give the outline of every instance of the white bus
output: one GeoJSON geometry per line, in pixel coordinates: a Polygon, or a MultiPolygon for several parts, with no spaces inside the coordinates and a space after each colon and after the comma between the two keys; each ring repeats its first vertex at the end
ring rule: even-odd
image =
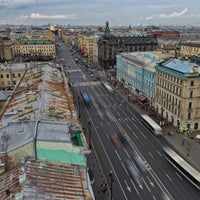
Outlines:
{"type": "Polygon", "coordinates": [[[142,121],[147,128],[157,136],[162,135],[162,128],[153,120],[147,115],[144,114],[140,116],[142,116],[142,121]]]}
{"type": "Polygon", "coordinates": [[[167,147],[163,147],[163,149],[166,155],[165,155],[167,159],[182,175],[188,180],[199,190],[200,190],[200,172],[198,171],[181,157],[178,153],[171,148],[166,146],[167,147]]]}
{"type": "Polygon", "coordinates": [[[108,92],[113,92],[113,88],[106,82],[102,82],[102,84],[106,89],[108,92]]]}

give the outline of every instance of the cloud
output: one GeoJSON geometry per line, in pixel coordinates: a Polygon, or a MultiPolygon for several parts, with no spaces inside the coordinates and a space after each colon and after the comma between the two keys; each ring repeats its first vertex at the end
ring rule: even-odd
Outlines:
{"type": "Polygon", "coordinates": [[[175,12],[168,14],[164,13],[157,15],[148,16],[144,19],[149,20],[150,20],[154,18],[173,18],[184,17],[184,16],[188,11],[187,7],[186,9],[185,7],[183,10],[179,12],[175,12]]]}
{"type": "Polygon", "coordinates": [[[24,20],[29,19],[58,19],[62,20],[69,19],[75,19],[78,17],[75,15],[42,15],[38,13],[32,13],[29,15],[22,15],[21,14],[20,19],[26,19],[24,20]]]}
{"type": "Polygon", "coordinates": [[[183,16],[186,12],[187,14],[188,9],[186,8],[184,9],[180,12],[174,12],[168,15],[166,14],[162,14],[158,16],[161,18],[174,18],[183,16]]]}

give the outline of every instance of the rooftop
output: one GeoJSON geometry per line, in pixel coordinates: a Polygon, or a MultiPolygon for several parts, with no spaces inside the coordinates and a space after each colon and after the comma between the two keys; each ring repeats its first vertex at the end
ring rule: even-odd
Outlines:
{"type": "Polygon", "coordinates": [[[88,180],[86,168],[84,167],[72,165],[64,165],[52,163],[41,161],[29,161],[24,164],[20,164],[15,167],[7,172],[0,176],[0,199],[52,199],[61,200],[66,199],[71,200],[77,199],[82,200],[86,199],[88,200],[92,200],[92,192],[88,185],[88,180]]]}

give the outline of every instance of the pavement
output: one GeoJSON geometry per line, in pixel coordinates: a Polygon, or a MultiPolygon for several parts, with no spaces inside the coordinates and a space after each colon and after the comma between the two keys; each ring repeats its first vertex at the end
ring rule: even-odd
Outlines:
{"type": "MultiPolygon", "coordinates": [[[[195,140],[195,135],[200,133],[196,133],[193,137],[184,134],[177,131],[177,128],[170,124],[167,125],[163,126],[162,125],[163,132],[163,136],[168,143],[189,163],[199,171],[200,171],[200,141],[196,139],[195,140]],[[171,133],[173,134],[168,134],[171,133]]],[[[130,104],[138,113],[150,115],[150,111],[147,109],[142,108],[141,105],[133,101],[133,99],[135,99],[132,94],[131,98],[129,95],[129,102],[130,104]]],[[[128,101],[128,90],[122,86],[117,85],[116,91],[117,91],[124,99],[128,101]]],[[[159,114],[155,113],[154,115],[151,115],[151,118],[158,123],[158,118],[159,114]]]]}

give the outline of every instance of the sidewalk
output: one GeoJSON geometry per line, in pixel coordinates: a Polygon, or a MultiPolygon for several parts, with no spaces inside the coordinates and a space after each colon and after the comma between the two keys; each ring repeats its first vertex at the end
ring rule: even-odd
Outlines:
{"type": "MultiPolygon", "coordinates": [[[[167,125],[162,127],[164,132],[163,136],[168,143],[182,156],[185,160],[193,166],[199,171],[200,171],[200,143],[198,143],[196,139],[192,139],[188,136],[186,136],[182,133],[177,133],[175,127],[171,125],[167,125]],[[168,135],[169,132],[173,133],[172,135],[168,135]]],[[[134,103],[131,99],[129,102],[130,104],[138,113],[143,114],[148,114],[149,116],[149,111],[141,108],[137,103],[134,103]]],[[[121,96],[126,100],[128,101],[128,90],[122,86],[118,86],[116,89],[121,96]]],[[[151,116],[154,121],[158,120],[154,117],[156,116],[151,116]]]]}

